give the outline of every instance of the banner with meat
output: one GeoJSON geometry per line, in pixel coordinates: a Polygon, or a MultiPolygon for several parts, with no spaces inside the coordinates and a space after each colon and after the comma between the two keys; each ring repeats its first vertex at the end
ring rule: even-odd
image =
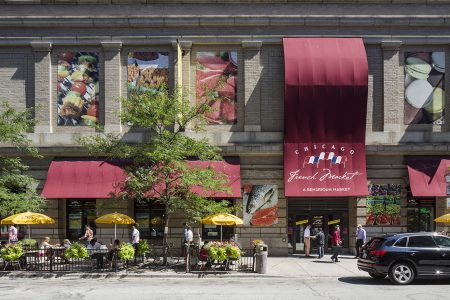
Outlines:
{"type": "Polygon", "coordinates": [[[128,52],[127,77],[127,85],[128,95],[133,92],[144,92],[157,93],[167,88],[169,80],[168,77],[168,64],[169,58],[168,59],[169,52],[128,52]]]}
{"type": "Polygon", "coordinates": [[[247,226],[260,226],[258,227],[270,226],[278,223],[278,190],[276,185],[244,185],[243,204],[244,211],[243,215],[244,225],[247,226]]]}
{"type": "Polygon", "coordinates": [[[237,120],[236,111],[237,89],[237,77],[238,73],[237,62],[237,51],[222,51],[218,52],[198,52],[196,58],[196,95],[197,103],[207,103],[213,110],[205,115],[209,125],[231,124],[235,124],[237,120]]]}
{"type": "Polygon", "coordinates": [[[383,226],[388,225],[401,225],[401,219],[400,221],[401,212],[400,199],[401,185],[395,184],[373,184],[369,186],[369,195],[367,198],[367,206],[366,225],[379,225],[383,226]]]}
{"type": "Polygon", "coordinates": [[[57,79],[57,126],[95,125],[98,121],[99,111],[99,72],[98,68],[99,58],[98,53],[86,52],[62,52],[58,54],[57,79]]]}

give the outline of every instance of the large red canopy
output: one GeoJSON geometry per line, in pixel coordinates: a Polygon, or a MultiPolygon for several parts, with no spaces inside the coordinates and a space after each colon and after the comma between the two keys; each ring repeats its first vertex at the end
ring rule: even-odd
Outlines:
{"type": "Polygon", "coordinates": [[[409,181],[412,195],[416,197],[447,197],[447,189],[445,176],[450,166],[450,159],[442,159],[434,157],[424,158],[416,158],[407,158],[406,162],[408,169],[409,181]]]}

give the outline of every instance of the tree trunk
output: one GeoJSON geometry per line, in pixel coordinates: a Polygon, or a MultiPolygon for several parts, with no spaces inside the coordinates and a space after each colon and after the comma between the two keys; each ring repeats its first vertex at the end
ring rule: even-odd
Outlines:
{"type": "Polygon", "coordinates": [[[169,216],[167,207],[166,205],[165,222],[164,232],[163,239],[163,264],[164,266],[167,265],[167,241],[169,221],[169,216]]]}

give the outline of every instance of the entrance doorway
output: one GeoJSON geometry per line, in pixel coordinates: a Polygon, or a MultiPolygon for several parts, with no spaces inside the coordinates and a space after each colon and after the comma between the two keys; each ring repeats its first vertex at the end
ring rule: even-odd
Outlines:
{"type": "Polygon", "coordinates": [[[431,232],[435,230],[434,217],[435,219],[435,199],[419,199],[409,198],[407,205],[407,232],[431,232]]]}
{"type": "MultiPolygon", "coordinates": [[[[289,245],[294,253],[304,253],[304,231],[307,225],[311,225],[311,235],[314,235],[322,227],[325,237],[325,248],[331,248],[331,239],[336,225],[340,225],[340,232],[344,247],[349,248],[348,211],[347,205],[348,203],[347,198],[340,199],[315,199],[307,200],[303,199],[299,200],[293,199],[289,199],[288,212],[288,233],[289,245]],[[313,205],[308,207],[305,202],[313,205]]],[[[313,239],[310,246],[313,249],[317,248],[313,239]]]]}

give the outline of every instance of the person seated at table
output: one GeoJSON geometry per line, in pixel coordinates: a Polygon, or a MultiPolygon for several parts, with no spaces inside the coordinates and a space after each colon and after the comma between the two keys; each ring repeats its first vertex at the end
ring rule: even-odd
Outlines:
{"type": "Polygon", "coordinates": [[[88,250],[91,255],[92,253],[96,251],[94,250],[99,250],[101,248],[101,244],[96,240],[98,239],[94,237],[89,243],[87,247],[88,250]]]}
{"type": "Polygon", "coordinates": [[[64,239],[63,242],[63,247],[66,249],[70,247],[71,245],[71,243],[69,239],[64,239]]]}
{"type": "Polygon", "coordinates": [[[209,241],[205,241],[199,252],[199,261],[204,262],[206,262],[204,268],[211,268],[212,264],[211,265],[211,260],[209,255],[209,251],[206,249],[206,245],[210,242],[209,241]]]}
{"type": "Polygon", "coordinates": [[[50,237],[44,237],[41,241],[41,243],[39,247],[39,250],[38,255],[41,256],[50,256],[50,252],[48,250],[54,246],[50,244],[50,237]]]}
{"type": "Polygon", "coordinates": [[[108,253],[107,258],[107,260],[113,260],[115,254],[117,254],[120,248],[120,240],[116,239],[113,244],[112,247],[108,253]]]}

